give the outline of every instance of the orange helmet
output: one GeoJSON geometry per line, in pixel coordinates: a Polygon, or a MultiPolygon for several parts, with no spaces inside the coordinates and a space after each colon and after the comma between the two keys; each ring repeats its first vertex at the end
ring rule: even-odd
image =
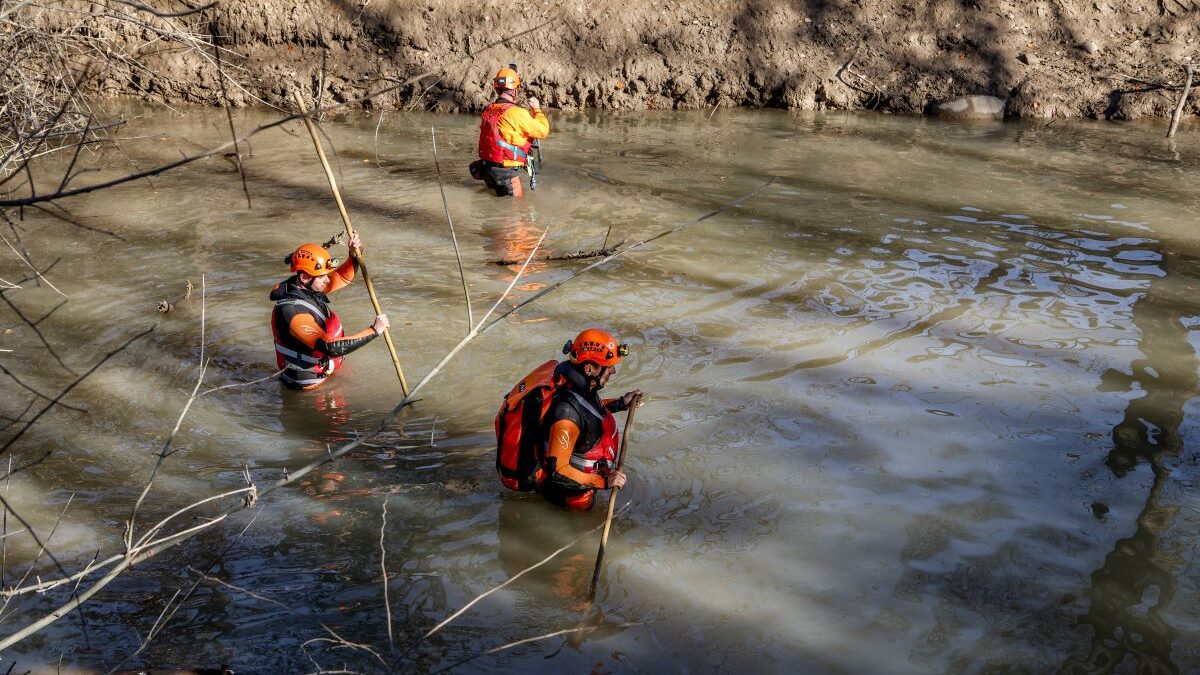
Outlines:
{"type": "Polygon", "coordinates": [[[626,345],[618,343],[611,333],[601,329],[590,328],[584,330],[572,341],[565,344],[562,353],[570,355],[570,360],[575,363],[592,362],[602,367],[617,365],[626,354],[630,352],[626,345]]]}
{"type": "Polygon", "coordinates": [[[493,87],[498,90],[515,90],[522,84],[519,76],[515,69],[506,67],[499,70],[493,80],[493,87]]]}
{"type": "Polygon", "coordinates": [[[285,259],[290,266],[292,272],[304,272],[312,276],[321,276],[329,274],[337,268],[338,262],[325,248],[315,243],[307,243],[302,245],[285,259]]]}

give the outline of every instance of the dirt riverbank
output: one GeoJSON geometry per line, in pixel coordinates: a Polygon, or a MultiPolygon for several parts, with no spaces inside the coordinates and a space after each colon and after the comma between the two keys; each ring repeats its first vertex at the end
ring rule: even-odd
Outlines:
{"type": "MultiPolygon", "coordinates": [[[[288,106],[293,86],[327,103],[352,99],[425,70],[441,69],[438,75],[376,99],[369,104],[420,107],[441,111],[478,110],[490,99],[489,77],[500,64],[517,61],[532,93],[553,108],[657,109],[747,105],[807,109],[863,109],[902,113],[923,113],[934,103],[967,95],[991,95],[1004,101],[1005,115],[1022,117],[1077,116],[1117,119],[1169,116],[1179,96],[1184,64],[1200,59],[1200,0],[943,0],[835,0],[658,2],[631,5],[604,0],[566,3],[433,0],[418,2],[390,0],[225,1],[202,13],[181,17],[143,16],[148,29],[96,16],[94,34],[124,58],[100,86],[104,95],[138,94],[161,102],[220,102],[214,61],[163,40],[153,28],[170,23],[206,35],[214,30],[226,53],[232,103],[288,106]],[[556,18],[560,19],[508,45],[478,53],[485,44],[556,18]]],[[[89,13],[139,12],[128,5],[77,3],[72,22],[89,13]]],[[[183,9],[176,1],[152,0],[155,8],[183,9]]],[[[1200,96],[1192,96],[1188,112],[1200,113],[1200,96]]]]}

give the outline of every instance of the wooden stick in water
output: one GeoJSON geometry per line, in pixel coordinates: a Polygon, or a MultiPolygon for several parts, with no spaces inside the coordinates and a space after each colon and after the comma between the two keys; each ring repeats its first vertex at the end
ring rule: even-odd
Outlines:
{"type": "MultiPolygon", "coordinates": [[[[319,159],[323,168],[344,225],[348,239],[353,236],[354,230],[349,216],[342,199],[331,168],[327,160],[318,136],[316,128],[308,114],[303,100],[298,91],[293,90],[293,97],[306,127],[310,134],[319,159]]],[[[361,272],[376,315],[383,313],[362,255],[351,252],[361,272]]],[[[386,330],[382,332],[405,398],[409,393],[409,388],[401,367],[390,332],[386,330]]]]}
{"type": "Polygon", "coordinates": [[[1176,132],[1179,123],[1183,115],[1185,106],[1192,84],[1195,68],[1192,64],[1186,67],[1186,81],[1179,100],[1172,116],[1167,138],[1173,138],[1176,132]]]}
{"type": "MultiPolygon", "coordinates": [[[[610,530],[619,488],[614,487],[610,491],[606,519],[604,525],[596,562],[591,581],[589,597],[594,598],[610,530]]],[[[635,413],[641,402],[639,397],[628,410],[621,441],[620,449],[617,461],[616,472],[621,470],[626,455],[629,436],[635,413]]]]}

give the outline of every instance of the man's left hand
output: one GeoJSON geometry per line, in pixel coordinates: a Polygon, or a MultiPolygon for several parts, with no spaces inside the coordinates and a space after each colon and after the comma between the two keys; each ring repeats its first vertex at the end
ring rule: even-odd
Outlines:
{"type": "Polygon", "coordinates": [[[356,232],[351,235],[348,246],[352,255],[359,255],[362,253],[363,247],[361,239],[358,233],[356,232]]]}
{"type": "Polygon", "coordinates": [[[634,390],[629,392],[628,392],[622,396],[622,402],[627,410],[631,410],[640,405],[643,397],[641,390],[634,390]]]}

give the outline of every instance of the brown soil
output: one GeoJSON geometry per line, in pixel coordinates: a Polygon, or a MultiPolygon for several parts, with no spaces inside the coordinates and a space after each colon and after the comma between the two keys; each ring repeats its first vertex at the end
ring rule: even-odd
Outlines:
{"type": "MultiPolygon", "coordinates": [[[[530,92],[552,108],[662,109],[744,105],[807,109],[866,109],[902,113],[924,112],[931,103],[965,95],[985,94],[1005,99],[1007,115],[1026,117],[1059,115],[1125,119],[1171,115],[1183,77],[1182,65],[1200,59],[1200,0],[705,0],[644,3],[465,0],[226,0],[200,18],[170,20],[197,25],[206,33],[214,20],[237,84],[229,95],[238,106],[260,102],[287,107],[292,87],[328,102],[352,99],[425,70],[444,68],[439,75],[374,100],[375,105],[419,106],[438,111],[478,110],[490,99],[489,79],[498,66],[517,61],[530,92]],[[561,20],[515,42],[463,60],[489,42],[556,17],[561,20]]],[[[157,100],[220,103],[215,70],[210,60],[152,39],[153,33],[97,19],[97,35],[134,57],[141,66],[115,70],[102,89],[108,95],[137,93],[157,100]]],[[[150,5],[180,9],[177,1],[145,0],[150,5]]],[[[1200,94],[1191,98],[1189,113],[1200,113],[1200,94]]]]}

